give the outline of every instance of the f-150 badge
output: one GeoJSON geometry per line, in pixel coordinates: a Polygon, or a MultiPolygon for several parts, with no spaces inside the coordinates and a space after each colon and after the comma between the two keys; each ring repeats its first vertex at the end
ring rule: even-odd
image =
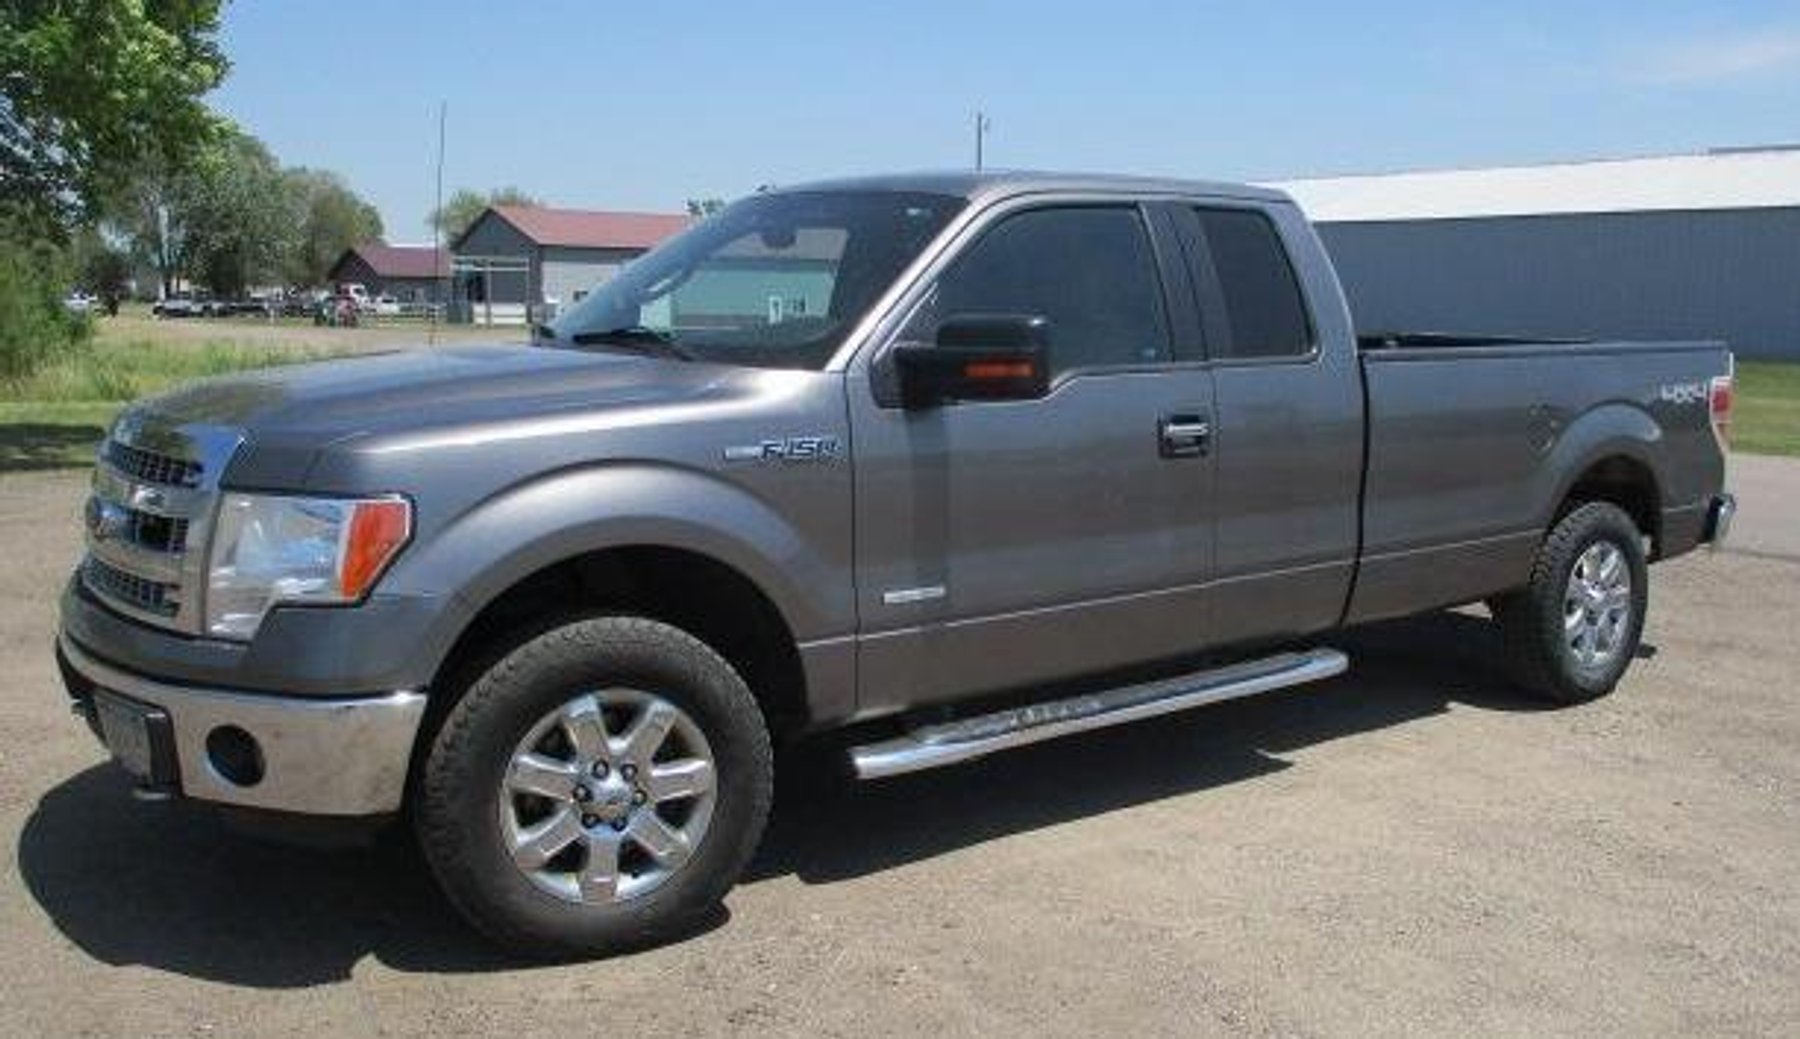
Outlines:
{"type": "Polygon", "coordinates": [[[794,436],[792,437],[767,439],[757,443],[727,447],[724,451],[724,459],[729,462],[758,462],[781,463],[834,462],[842,455],[840,439],[834,436],[794,436]]]}

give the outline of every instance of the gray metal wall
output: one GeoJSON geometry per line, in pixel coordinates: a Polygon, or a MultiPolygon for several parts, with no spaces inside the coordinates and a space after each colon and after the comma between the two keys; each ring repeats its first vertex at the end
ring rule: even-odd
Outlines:
{"type": "Polygon", "coordinates": [[[562,307],[572,306],[578,293],[584,294],[611,278],[625,263],[642,254],[642,250],[598,249],[563,247],[546,247],[542,250],[540,284],[544,299],[556,299],[562,307]]]}
{"type": "MultiPolygon", "coordinates": [[[[539,300],[536,288],[537,246],[508,222],[487,210],[456,244],[455,254],[460,257],[514,257],[531,261],[533,271],[493,273],[490,278],[493,303],[522,304],[539,300]]],[[[467,274],[458,274],[459,282],[454,298],[464,300],[471,298],[467,274]]]]}
{"type": "Polygon", "coordinates": [[[1800,208],[1587,214],[1402,221],[1322,223],[1318,230],[1340,273],[1359,331],[1422,330],[1653,339],[1724,338],[1741,357],[1800,360],[1800,208]]]}

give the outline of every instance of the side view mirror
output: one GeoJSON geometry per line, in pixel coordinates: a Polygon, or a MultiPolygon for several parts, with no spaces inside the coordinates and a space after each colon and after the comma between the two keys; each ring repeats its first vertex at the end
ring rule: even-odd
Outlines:
{"type": "Polygon", "coordinates": [[[1049,392],[1049,320],[1035,315],[968,314],[951,316],[938,325],[935,345],[910,343],[898,345],[894,356],[904,408],[926,408],[953,401],[999,401],[1039,399],[1049,392]]]}

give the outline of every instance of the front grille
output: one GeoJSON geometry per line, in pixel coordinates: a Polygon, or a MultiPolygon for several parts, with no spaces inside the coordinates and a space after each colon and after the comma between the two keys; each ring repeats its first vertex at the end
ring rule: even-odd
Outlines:
{"type": "Polygon", "coordinates": [[[101,447],[86,518],[89,555],[81,569],[81,581],[94,598],[139,621],[158,627],[198,634],[202,628],[201,603],[208,524],[216,499],[218,480],[243,437],[236,428],[173,421],[155,413],[129,411],[116,422],[113,436],[101,447]]]}
{"type": "Polygon", "coordinates": [[[89,588],[103,596],[135,609],[158,616],[173,617],[179,610],[178,589],[176,585],[157,582],[128,573],[91,556],[84,563],[84,578],[89,588]]]}
{"type": "Polygon", "coordinates": [[[104,458],[113,468],[134,479],[148,483],[182,487],[195,487],[199,485],[203,469],[200,463],[153,452],[109,439],[104,448],[104,458]]]}
{"type": "Polygon", "coordinates": [[[150,551],[173,555],[180,555],[186,547],[190,521],[184,517],[165,516],[134,509],[94,496],[89,499],[86,508],[86,523],[91,536],[115,538],[150,551]]]}
{"type": "Polygon", "coordinates": [[[130,530],[128,535],[133,542],[148,549],[178,555],[185,550],[189,520],[185,518],[174,518],[133,511],[130,515],[130,530]]]}

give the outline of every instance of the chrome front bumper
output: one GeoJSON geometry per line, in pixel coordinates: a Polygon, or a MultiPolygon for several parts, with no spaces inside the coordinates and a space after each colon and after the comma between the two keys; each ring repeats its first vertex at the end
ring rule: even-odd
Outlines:
{"type": "Polygon", "coordinates": [[[234,805],[317,815],[362,816],[391,813],[400,809],[413,745],[423,716],[426,696],[406,691],[353,699],[283,696],[169,684],[133,674],[98,661],[64,635],[57,647],[70,673],[71,697],[90,701],[81,711],[90,715],[93,689],[114,693],[167,713],[172,731],[175,771],[182,796],[234,805]],[[207,744],[216,731],[233,726],[252,737],[261,757],[260,777],[248,784],[231,781],[215,763],[207,744]]]}

